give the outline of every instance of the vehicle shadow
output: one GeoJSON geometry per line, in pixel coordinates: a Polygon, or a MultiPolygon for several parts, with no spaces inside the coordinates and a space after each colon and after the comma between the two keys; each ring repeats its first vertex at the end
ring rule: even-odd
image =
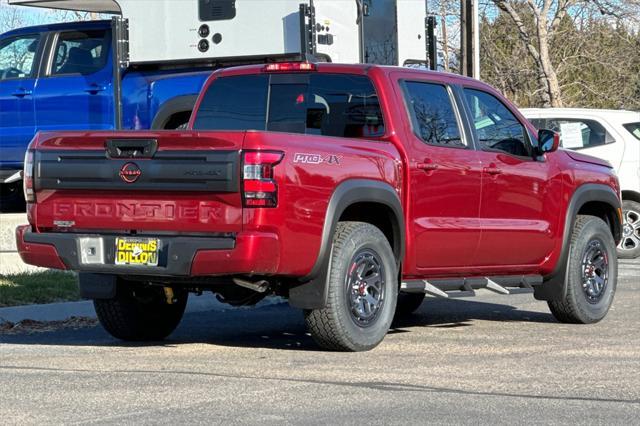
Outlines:
{"type": "MultiPolygon", "coordinates": [[[[171,347],[194,343],[233,347],[315,351],[320,350],[306,330],[302,312],[285,304],[280,304],[253,309],[232,309],[225,311],[215,311],[188,313],[174,333],[163,342],[140,343],[122,342],[113,338],[100,326],[76,329],[62,329],[54,331],[28,334],[0,334],[0,343],[18,344],[120,347],[171,347]]],[[[551,314],[520,310],[515,306],[465,300],[438,300],[428,299],[417,312],[404,318],[396,319],[391,327],[390,334],[412,332],[423,327],[445,328],[470,327],[477,321],[516,322],[531,323],[552,323],[556,321],[551,314]]]]}

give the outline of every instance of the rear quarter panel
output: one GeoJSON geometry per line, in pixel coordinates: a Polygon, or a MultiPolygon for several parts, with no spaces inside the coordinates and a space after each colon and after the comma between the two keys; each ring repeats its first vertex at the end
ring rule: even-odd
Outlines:
{"type": "Polygon", "coordinates": [[[278,184],[278,207],[274,209],[244,209],[243,214],[244,231],[272,232],[277,234],[281,242],[280,263],[277,274],[301,276],[308,274],[315,262],[320,251],[321,239],[327,208],[333,192],[341,183],[350,179],[369,179],[388,183],[400,196],[402,179],[398,152],[390,142],[295,134],[263,132],[247,132],[243,149],[281,150],[285,153],[283,160],[275,169],[275,177],[278,184]]]}

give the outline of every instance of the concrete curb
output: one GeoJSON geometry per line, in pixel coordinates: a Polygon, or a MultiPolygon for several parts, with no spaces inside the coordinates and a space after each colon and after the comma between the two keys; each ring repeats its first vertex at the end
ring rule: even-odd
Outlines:
{"type": "MultiPolygon", "coordinates": [[[[0,323],[7,321],[14,323],[27,319],[39,321],[56,321],[63,320],[73,317],[86,317],[95,318],[96,314],[93,305],[92,301],[81,301],[77,302],[70,302],[0,308],[0,323]]],[[[223,311],[233,309],[238,309],[222,303],[217,300],[212,294],[205,294],[201,296],[195,296],[191,295],[187,304],[186,313],[192,313],[208,311],[223,311]]],[[[261,307],[285,303],[284,300],[278,297],[270,297],[260,302],[256,307],[261,307]]]]}
{"type": "Polygon", "coordinates": [[[0,275],[46,272],[48,269],[26,264],[22,260],[17,252],[0,252],[0,275]]]}
{"type": "Polygon", "coordinates": [[[15,252],[17,251],[15,239],[15,230],[17,226],[27,224],[28,222],[26,214],[22,213],[4,213],[0,215],[0,252],[15,252]]]}

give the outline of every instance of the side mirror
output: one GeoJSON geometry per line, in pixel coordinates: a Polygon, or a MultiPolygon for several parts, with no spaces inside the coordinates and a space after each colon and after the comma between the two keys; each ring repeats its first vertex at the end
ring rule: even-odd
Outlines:
{"type": "Polygon", "coordinates": [[[545,129],[541,129],[538,133],[538,149],[541,154],[553,152],[559,148],[560,144],[560,137],[559,133],[549,130],[545,129]]]}

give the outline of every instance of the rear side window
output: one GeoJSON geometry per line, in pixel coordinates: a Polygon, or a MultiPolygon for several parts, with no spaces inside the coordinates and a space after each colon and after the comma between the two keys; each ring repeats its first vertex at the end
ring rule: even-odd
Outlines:
{"type": "Polygon", "coordinates": [[[269,77],[265,75],[248,75],[244,76],[234,76],[215,79],[205,94],[197,114],[193,129],[200,130],[265,130],[268,85],[269,77]]]}
{"type": "Polygon", "coordinates": [[[633,135],[636,139],[640,140],[640,122],[636,123],[632,123],[626,124],[624,125],[625,129],[633,135]]]}
{"type": "Polygon", "coordinates": [[[409,109],[414,131],[425,143],[436,145],[454,147],[465,147],[456,115],[449,92],[445,86],[437,84],[416,82],[403,82],[405,99],[409,109]]]}
{"type": "Polygon", "coordinates": [[[383,136],[384,132],[383,118],[377,95],[370,80],[363,76],[328,74],[319,74],[297,75],[290,78],[283,74],[265,75],[258,75],[223,77],[214,81],[208,89],[196,118],[194,129],[203,130],[262,130],[341,137],[362,138],[383,136]]]}
{"type": "Polygon", "coordinates": [[[72,32],[64,32],[59,35],[54,52],[54,62],[51,67],[51,75],[80,74],[91,74],[100,71],[106,66],[109,54],[111,37],[109,31],[76,31],[72,32]]]}
{"type": "Polygon", "coordinates": [[[594,120],[580,119],[549,118],[545,120],[543,127],[560,133],[561,139],[561,146],[568,149],[577,149],[588,148],[607,144],[615,142],[614,138],[608,133],[602,124],[594,120]]]}

